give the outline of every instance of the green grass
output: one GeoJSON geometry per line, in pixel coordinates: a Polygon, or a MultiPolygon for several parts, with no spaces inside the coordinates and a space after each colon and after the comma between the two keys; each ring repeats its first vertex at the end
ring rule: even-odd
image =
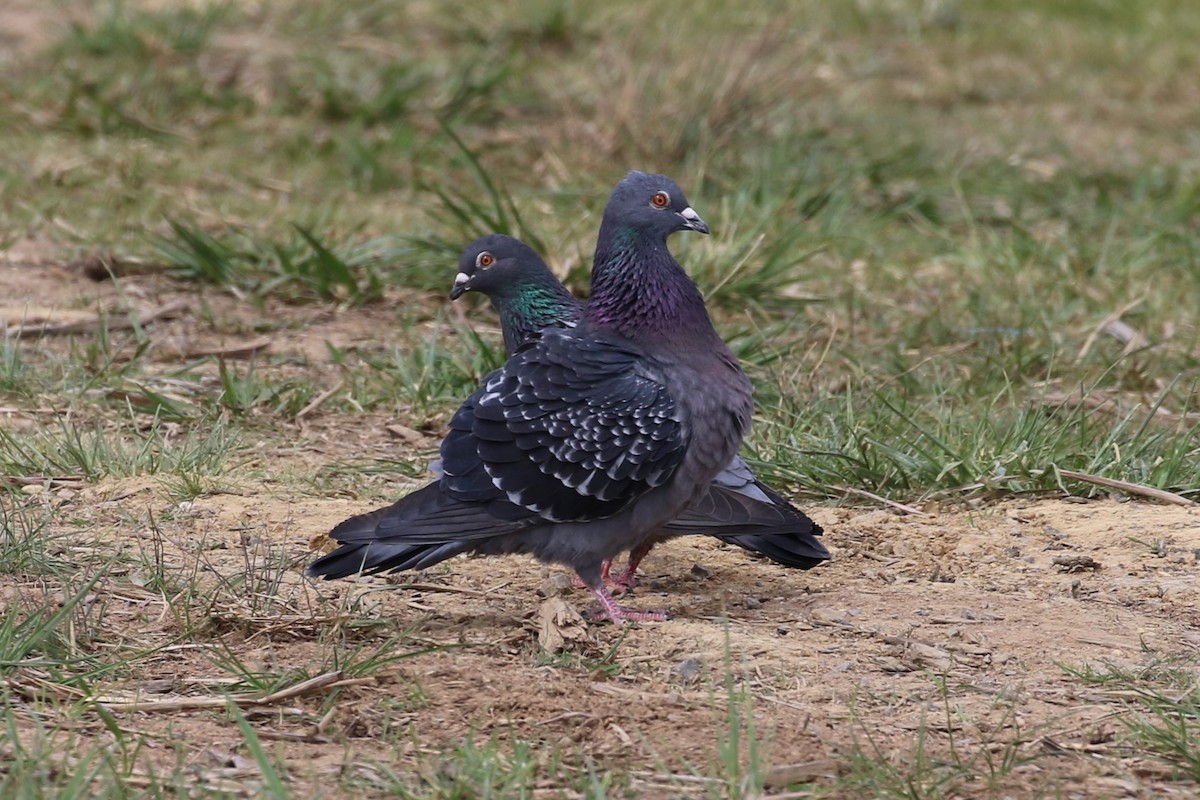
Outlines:
{"type": "MultiPolygon", "coordinates": [[[[270,796],[291,797],[293,776],[281,767],[278,753],[264,738],[261,712],[252,717],[227,701],[230,752],[241,751],[257,771],[228,778],[224,768],[195,763],[195,754],[169,730],[150,734],[136,725],[138,715],[109,710],[113,693],[153,704],[158,698],[145,682],[161,682],[165,663],[173,695],[208,699],[242,693],[265,695],[335,670],[347,678],[370,681],[396,671],[397,664],[442,649],[413,643],[411,631],[395,629],[388,621],[355,619],[360,611],[352,603],[304,605],[282,578],[296,571],[295,559],[281,560],[274,549],[245,546],[241,573],[210,563],[203,569],[167,569],[164,543],[141,554],[112,550],[79,537],[49,536],[34,510],[0,504],[0,589],[6,593],[0,612],[0,753],[0,794],[6,797],[53,798],[92,797],[152,797],[174,792],[192,796],[223,796],[248,780],[270,796]],[[247,642],[294,642],[301,638],[314,642],[311,660],[290,665],[249,660],[247,642]],[[161,614],[174,616],[176,625],[159,626],[144,615],[129,625],[130,599],[146,598],[146,591],[163,598],[161,614]],[[174,653],[198,651],[202,659],[180,671],[174,653]]],[[[295,700],[282,714],[315,722],[333,714],[341,688],[308,700],[295,700]],[[295,711],[296,702],[310,706],[310,711],[295,711]]],[[[413,687],[408,707],[389,699],[400,714],[421,703],[419,688],[413,687]]],[[[394,736],[408,735],[399,724],[394,736]]]]}
{"type": "MultiPolygon", "coordinates": [[[[866,486],[909,501],[980,485],[987,491],[1097,491],[1096,487],[1062,485],[1055,468],[1081,469],[1187,493],[1197,485],[1189,425],[1148,431],[1135,410],[1123,415],[1050,413],[1038,399],[1078,390],[1188,417],[1199,376],[1195,322],[1173,300],[1198,291],[1198,250],[1188,224],[1200,207],[1195,162],[1167,156],[1183,139],[1160,126],[1119,158],[1097,158],[1109,134],[1046,124],[1037,109],[1071,98],[1083,119],[1101,112],[1110,93],[1129,116],[1145,112],[1132,87],[1145,82],[1166,98],[1183,97],[1172,71],[1194,58],[1186,47],[1195,14],[1087,13],[1056,7],[1035,18],[1020,4],[867,4],[853,12],[803,4],[767,19],[750,13],[730,27],[699,11],[662,43],[660,21],[631,7],[594,17],[572,2],[531,3],[521,16],[461,17],[427,10],[410,17],[368,0],[356,0],[341,14],[303,5],[250,12],[234,5],[158,10],[114,3],[14,70],[8,90],[45,114],[17,114],[17,154],[71,154],[80,163],[59,181],[14,165],[5,173],[11,214],[25,231],[43,230],[47,213],[70,214],[79,246],[106,245],[161,264],[170,275],[288,302],[372,303],[389,283],[444,292],[457,246],[488,229],[521,234],[572,268],[572,282],[586,283],[589,223],[624,162],[678,174],[716,230],[713,240],[678,244],[742,357],[756,365],[763,435],[750,444],[778,479],[836,498],[836,485],[866,486]],[[1128,305],[1124,319],[1147,338],[1129,354],[1108,336],[1090,337],[1107,315],[1128,305]],[[896,96],[887,72],[919,46],[931,54],[914,65],[923,94],[896,96]],[[571,120],[604,119],[604,161],[581,141],[571,120]],[[561,179],[538,181],[525,167],[538,151],[569,166],[561,179]],[[275,44],[312,42],[320,33],[345,44],[285,60],[275,44]],[[590,91],[551,88],[559,74],[605,74],[590,91]],[[1058,46],[1042,71],[1021,72],[1033,41],[1058,46]],[[613,41],[627,41],[637,61],[598,71],[613,41]],[[690,55],[732,48],[732,61],[689,71],[690,55]],[[113,187],[114,166],[127,202],[96,204],[90,198],[113,187]],[[832,102],[845,83],[863,86],[865,102],[832,102]],[[619,102],[619,84],[637,78],[637,102],[619,102]],[[851,60],[862,42],[887,42],[870,58],[851,60]],[[792,36],[823,30],[798,53],[792,36]],[[262,37],[262,52],[246,52],[245,36],[262,37]],[[1017,103],[1018,120],[995,130],[1017,103]]],[[[470,384],[437,376],[440,346],[432,340],[366,363],[382,380],[377,394],[399,396],[422,418],[445,413],[470,384]]],[[[313,394],[227,382],[221,402],[239,413],[260,404],[294,415],[313,394]]],[[[4,379],[8,384],[30,369],[6,345],[4,379]]]]}
{"type": "Polygon", "coordinates": [[[261,242],[250,238],[242,243],[226,242],[201,229],[171,221],[172,235],[156,241],[156,250],[171,275],[186,280],[194,280],[245,291],[261,298],[270,295],[285,297],[294,302],[321,300],[340,301],[355,305],[379,300],[383,288],[372,266],[377,257],[369,243],[351,245],[343,256],[302,227],[297,226],[285,242],[261,242]]]}
{"type": "MultiPolygon", "coordinates": [[[[53,156],[70,165],[64,174],[3,170],[4,205],[20,236],[48,230],[51,218],[71,218],[70,233],[51,233],[66,249],[108,246],[185,281],[225,288],[256,302],[364,304],[380,301],[385,285],[445,292],[457,248],[491,229],[521,234],[570,270],[572,284],[585,288],[591,231],[608,187],[628,165],[661,168],[679,177],[716,232],[709,242],[677,236],[682,258],[705,290],[721,327],[756,373],[761,422],[752,446],[768,474],[817,495],[839,497],[838,484],[865,488],[904,500],[986,493],[1102,490],[1060,480],[1057,468],[1077,469],[1190,494],[1197,486],[1192,399],[1200,382],[1197,325],[1188,310],[1200,299],[1197,168],[1182,131],[1154,125],[1112,159],[1113,137],[1149,113],[1135,87],[1152,86],[1158,107],[1192,107],[1178,70],[1194,61],[1186,34],[1200,26],[1194,14],[1021,4],[862,4],[854,11],[801,3],[771,18],[749,13],[727,26],[717,8],[697,9],[662,38],[662,22],[646,10],[597,11],[573,2],[532,2],[517,16],[490,12],[468,20],[436,8],[404,13],[372,0],[355,0],[340,13],[304,4],[251,11],[225,3],[197,10],[116,4],[74,24],[6,76],[11,158],[38,164],[53,156]],[[1077,391],[1122,402],[1126,413],[1053,411],[1040,400],[1077,391]],[[1124,307],[1122,319],[1146,338],[1131,350],[1098,329],[1109,315],[1124,307]],[[1121,124],[1080,130],[1050,114],[1067,101],[1081,120],[1114,115],[1121,124]],[[889,77],[896,64],[910,65],[912,86],[889,77]],[[1149,428],[1137,407],[1165,412],[1149,428]],[[618,41],[638,60],[613,59],[618,41]],[[729,61],[697,58],[720,49],[729,61]]],[[[419,344],[402,336],[428,309],[404,317],[394,352],[366,358],[368,381],[349,395],[364,409],[396,399],[424,420],[447,413],[479,371],[442,375],[443,336],[422,330],[419,344]]],[[[294,415],[315,396],[311,386],[223,373],[222,406],[294,415]]],[[[29,393],[41,366],[6,341],[0,379],[6,392],[29,393]]]]}
{"type": "Polygon", "coordinates": [[[0,573],[25,575],[52,574],[63,571],[68,563],[61,553],[71,538],[71,534],[55,533],[50,531],[51,514],[30,504],[4,503],[0,505],[0,573]]]}
{"type": "MultiPolygon", "coordinates": [[[[918,0],[771,4],[745,9],[703,0],[674,15],[653,4],[536,0],[481,7],[372,1],[184,4],[116,0],[85,8],[50,7],[36,32],[0,54],[0,247],[43,264],[103,253],[119,258],[114,296],[141,308],[166,295],[188,297],[189,314],[174,326],[0,341],[0,478],[73,478],[88,490],[120,478],[154,476],[174,502],[270,491],[377,498],[394,494],[390,479],[423,477],[429,454],[408,444],[365,448],[342,432],[400,421],[436,440],[457,403],[503,358],[492,315],[474,298],[445,302],[460,247],[482,232],[514,232],[537,246],[574,289],[586,294],[596,221],[611,185],[632,166],[675,176],[715,233],[671,242],[756,385],[758,413],[746,453],[761,476],[810,502],[858,502],[848,487],[908,503],[1113,493],[1062,474],[1079,471],[1200,497],[1200,323],[1200,159],[1196,154],[1200,11],[1180,2],[918,0]],[[275,346],[252,359],[174,356],[163,345],[198,334],[234,341],[265,335],[275,346]],[[288,337],[323,324],[324,353],[297,354],[288,337]],[[283,443],[305,454],[298,464],[270,454],[283,443]]],[[[185,508],[106,521],[95,506],[53,485],[28,498],[6,480],[0,499],[0,578],[25,601],[5,606],[0,642],[9,664],[42,658],[62,687],[147,669],[159,647],[208,645],[205,666],[261,691],[335,665],[356,675],[389,674],[425,647],[350,596],[304,608],[287,580],[301,565],[295,541],[276,550],[249,543],[228,563],[206,538],[178,559],[185,508]],[[107,620],[142,590],[161,596],[165,632],[126,642],[107,620]],[[315,649],[305,666],[247,664],[247,642],[293,635],[315,649]],[[117,523],[140,533],[115,561],[93,534],[117,523]],[[85,604],[78,562],[105,576],[85,604]],[[294,621],[271,635],[256,627],[265,618],[294,621]]],[[[6,703],[0,794],[31,797],[160,796],[187,786],[185,754],[154,772],[110,741],[81,747],[73,771],[51,759],[86,708],[58,700],[34,711],[6,703]]],[[[480,734],[444,755],[460,768],[416,774],[347,757],[345,785],[406,796],[520,795],[544,779],[591,797],[632,792],[628,781],[566,751],[540,755],[537,742],[480,734]]],[[[833,791],[936,797],[979,787],[978,776],[1008,770],[915,748],[902,759],[886,758],[866,739],[833,791]]],[[[1150,675],[1128,675],[1129,742],[1195,781],[1195,697],[1150,675]]],[[[753,796],[764,776],[746,744],[759,742],[750,698],[730,689],[720,763],[693,770],[703,792],[753,796]]],[[[253,715],[228,715],[221,723],[258,768],[264,792],[288,792],[302,778],[284,769],[253,715]]],[[[609,655],[599,660],[562,657],[546,667],[618,673],[609,655]]],[[[21,307],[3,305],[6,327],[20,322],[21,307]]]]}
{"type": "Polygon", "coordinates": [[[68,731],[56,730],[51,726],[39,727],[33,735],[19,735],[18,721],[10,700],[6,695],[0,731],[0,746],[5,748],[5,769],[0,770],[0,793],[7,797],[33,798],[127,798],[141,795],[138,786],[161,789],[153,776],[138,774],[113,755],[111,743],[68,731]]]}
{"type": "Polygon", "coordinates": [[[184,496],[193,496],[205,489],[207,482],[223,472],[226,459],[236,442],[223,422],[215,420],[203,429],[199,426],[176,435],[156,416],[144,421],[130,416],[103,422],[98,418],[87,424],[60,418],[54,426],[25,433],[11,433],[0,429],[0,475],[62,477],[94,481],[104,477],[128,477],[138,475],[161,475],[184,496]]]}
{"type": "MultiPolygon", "coordinates": [[[[1031,733],[1023,727],[1012,700],[999,695],[993,707],[1001,712],[999,721],[974,719],[955,701],[956,690],[970,687],[952,686],[953,681],[945,675],[930,675],[935,701],[921,704],[924,709],[911,741],[902,744],[881,742],[869,724],[862,720],[855,727],[854,746],[849,750],[842,771],[829,788],[834,797],[869,797],[920,800],[966,796],[1003,797],[1022,790],[1034,797],[1056,797],[1061,789],[1046,782],[1031,790],[1026,782],[1040,773],[1037,763],[1041,754],[1027,746],[1031,733]]],[[[858,717],[858,707],[851,705],[852,716],[858,717]]]]}
{"type": "MultiPolygon", "coordinates": [[[[887,387],[860,398],[851,393],[810,398],[798,409],[791,398],[781,398],[777,416],[761,424],[751,460],[761,473],[816,494],[837,494],[840,484],[899,498],[953,500],[981,497],[993,499],[1018,494],[1067,493],[1083,497],[1102,496],[1108,491],[1064,477],[1059,470],[1073,470],[1162,488],[1193,497],[1200,486],[1200,442],[1195,425],[1184,417],[1176,422],[1156,420],[1152,412],[1161,405],[1140,406],[1115,415],[1061,407],[1059,401],[1036,394],[1022,394],[1012,385],[1000,388],[993,398],[980,398],[970,414],[963,414],[964,398],[948,395],[914,399],[887,387]]],[[[1182,397],[1182,408],[1190,409],[1190,399],[1182,397]]]]}
{"type": "Polygon", "coordinates": [[[1124,732],[1117,744],[1131,752],[1148,754],[1164,766],[1176,780],[1200,781],[1200,692],[1195,681],[1194,658],[1190,653],[1171,656],[1146,649],[1141,664],[1135,667],[1110,663],[1063,666],[1066,673],[1085,685],[1099,689],[1101,698],[1120,707],[1119,722],[1124,732]]]}

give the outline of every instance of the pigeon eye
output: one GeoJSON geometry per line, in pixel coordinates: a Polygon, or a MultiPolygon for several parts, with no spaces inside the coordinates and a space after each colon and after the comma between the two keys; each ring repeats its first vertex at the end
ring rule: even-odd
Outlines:
{"type": "Polygon", "coordinates": [[[491,266],[495,263],[495,258],[490,252],[483,252],[477,257],[476,262],[477,267],[483,268],[485,269],[491,266]]]}
{"type": "Polygon", "coordinates": [[[670,196],[664,191],[659,191],[652,197],[651,202],[652,206],[659,209],[666,208],[670,203],[670,196]]]}

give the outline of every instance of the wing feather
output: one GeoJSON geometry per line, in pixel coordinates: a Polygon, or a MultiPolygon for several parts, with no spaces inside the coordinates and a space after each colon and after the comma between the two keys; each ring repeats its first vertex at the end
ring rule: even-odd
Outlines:
{"type": "Polygon", "coordinates": [[[646,358],[626,343],[601,338],[587,339],[570,329],[547,331],[485,379],[481,388],[456,413],[442,448],[443,485],[451,494],[478,497],[486,490],[481,484],[484,475],[500,496],[547,519],[559,521],[595,519],[615,514],[631,501],[671,479],[686,452],[687,438],[677,405],[667,387],[646,366],[646,358]]]}

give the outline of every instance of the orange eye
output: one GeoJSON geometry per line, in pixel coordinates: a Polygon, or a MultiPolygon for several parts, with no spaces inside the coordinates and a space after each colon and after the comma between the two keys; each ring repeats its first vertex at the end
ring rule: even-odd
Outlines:
{"type": "Polygon", "coordinates": [[[651,198],[651,204],[656,208],[666,208],[670,203],[670,196],[664,191],[659,191],[651,198]]]}
{"type": "Polygon", "coordinates": [[[477,266],[485,269],[491,266],[495,263],[495,259],[493,255],[487,252],[482,252],[477,258],[476,262],[477,266]]]}

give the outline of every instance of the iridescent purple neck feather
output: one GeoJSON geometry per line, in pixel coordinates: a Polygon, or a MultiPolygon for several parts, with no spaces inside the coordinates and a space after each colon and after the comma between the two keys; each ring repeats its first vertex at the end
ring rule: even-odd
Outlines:
{"type": "Polygon", "coordinates": [[[699,289],[674,258],[667,247],[665,234],[658,230],[641,228],[628,222],[613,219],[606,213],[598,239],[593,268],[592,294],[583,317],[591,325],[613,329],[631,339],[715,335],[699,289]]]}

